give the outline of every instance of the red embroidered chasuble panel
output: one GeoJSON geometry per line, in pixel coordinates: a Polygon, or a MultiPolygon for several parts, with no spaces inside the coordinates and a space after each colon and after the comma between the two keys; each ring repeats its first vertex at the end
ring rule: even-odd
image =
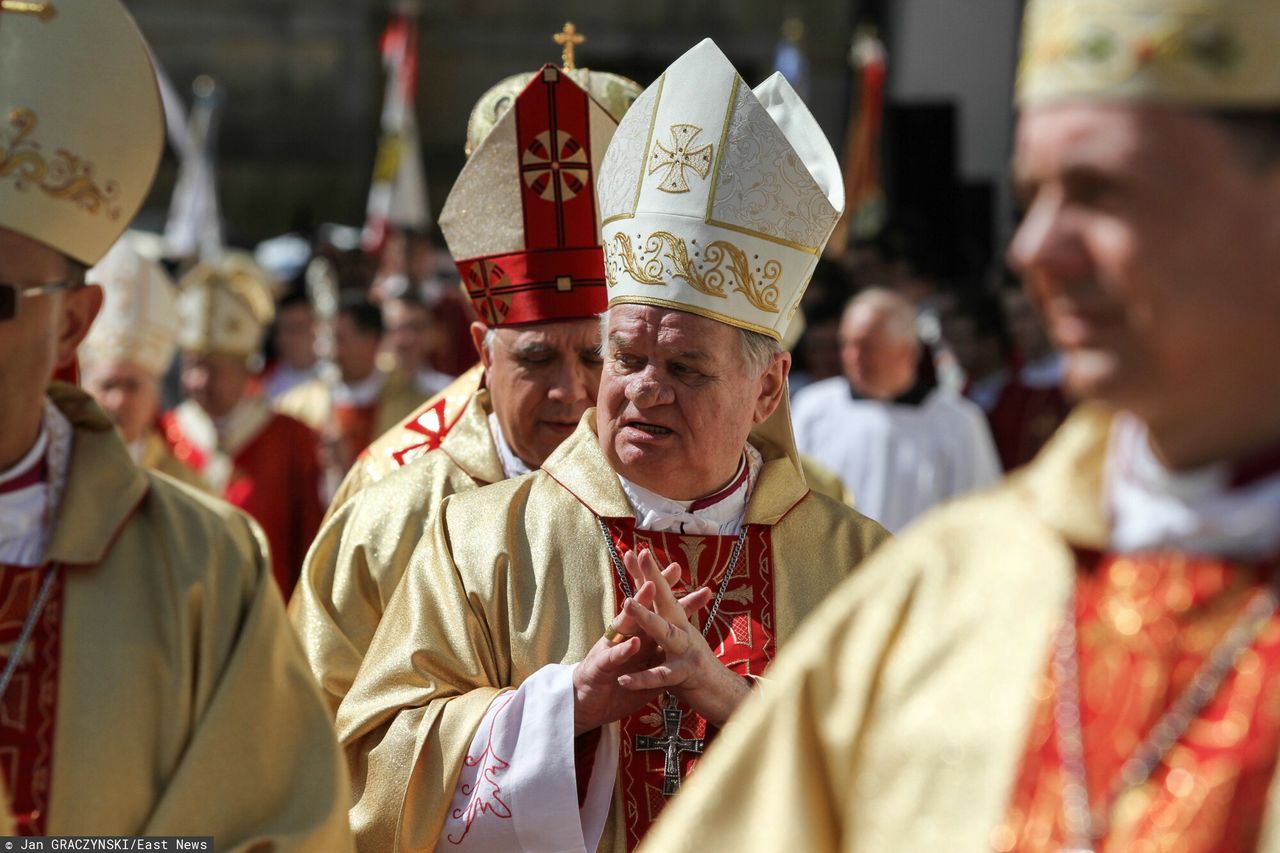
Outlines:
{"type": "MultiPolygon", "coordinates": [[[[42,610],[34,631],[0,705],[0,769],[3,773],[18,831],[24,835],[45,835],[50,797],[56,712],[63,580],[61,571],[55,568],[57,572],[49,598],[42,610]]],[[[35,568],[0,566],[0,668],[6,665],[37,595],[44,576],[43,567],[35,568]]]]}
{"type": "MultiPolygon", "coordinates": [[[[1116,779],[1123,762],[1188,685],[1205,659],[1271,574],[1256,567],[1177,555],[1083,556],[1076,586],[1082,723],[1090,799],[1096,810],[1116,779]]],[[[1120,797],[1111,813],[1111,829],[1099,846],[1105,852],[1178,850],[1184,853],[1239,853],[1255,850],[1280,744],[1280,617],[1274,617],[1240,658],[1237,668],[1146,784],[1120,797]]],[[[1058,851],[1065,837],[1062,803],[1062,780],[1053,715],[1053,679],[1049,671],[1035,689],[1039,703],[1005,823],[993,832],[992,845],[998,851],[1058,851]]]]}
{"type": "MultiPolygon", "coordinates": [[[[761,675],[775,654],[775,595],[770,527],[750,525],[737,572],[726,591],[715,620],[707,634],[708,642],[724,665],[740,675],[761,675]]],[[[669,799],[663,794],[664,758],[663,751],[637,751],[636,736],[666,737],[660,700],[656,700],[620,723],[619,775],[624,801],[628,850],[636,848],[669,799]]],[[[703,585],[718,590],[737,536],[695,536],[635,530],[632,519],[608,519],[609,528],[619,555],[634,548],[650,548],[662,567],[674,562],[682,567],[681,581],[674,590],[679,597],[703,585]]],[[[718,730],[690,708],[681,704],[683,714],[679,735],[685,739],[704,738],[707,746],[718,730]]],[[[698,759],[688,752],[681,757],[682,776],[687,779],[698,759]]],[[[625,595],[615,575],[615,595],[619,609],[625,595]]],[[[705,620],[709,608],[698,615],[705,620]]]]}

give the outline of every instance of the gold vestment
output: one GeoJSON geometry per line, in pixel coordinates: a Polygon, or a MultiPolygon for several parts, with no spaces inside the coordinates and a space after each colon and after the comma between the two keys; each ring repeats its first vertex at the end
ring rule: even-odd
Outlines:
{"type": "MultiPolygon", "coordinates": [[[[338,713],[337,726],[356,781],[352,820],[360,849],[375,851],[433,849],[440,835],[470,742],[495,695],[516,687],[544,665],[580,662],[617,612],[613,572],[598,518],[633,518],[617,476],[599,449],[593,408],[586,413],[576,432],[535,473],[445,499],[416,552],[371,644],[361,670],[338,713]]],[[[888,534],[880,526],[836,502],[810,491],[784,449],[753,433],[752,440],[765,460],[747,507],[743,524],[769,526],[776,583],[772,627],[779,644],[788,642],[807,613],[888,534]]],[[[599,850],[626,850],[617,791],[599,850]]]]}
{"type": "Polygon", "coordinates": [[[133,462],[108,417],[81,390],[54,383],[48,394],[75,428],[66,487],[59,505],[47,558],[65,573],[51,796],[47,828],[49,835],[213,835],[220,851],[260,850],[339,851],[352,847],[346,820],[348,785],[328,717],[289,626],[267,562],[265,538],[249,517],[223,502],[146,471],[133,462]]]}
{"type": "MultiPolygon", "coordinates": [[[[935,510],[879,553],[827,601],[773,667],[768,691],[727,726],[688,786],[647,837],[643,851],[869,851],[989,851],[1005,814],[1028,738],[1051,648],[1077,569],[1076,549],[1103,551],[1109,531],[1103,508],[1103,472],[1111,415],[1094,404],[1078,408],[1036,460],[992,490],[935,510]]],[[[1273,781],[1259,851],[1280,851],[1280,786],[1273,781]]]]}
{"type": "Polygon", "coordinates": [[[303,644],[304,652],[334,716],[351,685],[380,620],[432,513],[446,496],[506,478],[489,427],[489,391],[482,389],[472,396],[459,419],[437,448],[369,485],[334,510],[312,546],[290,604],[290,618],[303,644]]]}

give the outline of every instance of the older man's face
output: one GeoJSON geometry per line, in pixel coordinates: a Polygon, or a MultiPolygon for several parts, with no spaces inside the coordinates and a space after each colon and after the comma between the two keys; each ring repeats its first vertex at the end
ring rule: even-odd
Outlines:
{"type": "Polygon", "coordinates": [[[121,360],[86,364],[83,373],[83,386],[113,419],[126,442],[132,443],[141,440],[155,419],[160,407],[159,379],[135,362],[121,360]]]}
{"type": "MultiPolygon", "coordinates": [[[[83,287],[76,290],[19,299],[18,317],[0,323],[0,470],[20,458],[37,436],[43,395],[54,370],[70,360],[101,305],[102,293],[98,287],[83,287]]],[[[63,281],[73,274],[68,261],[62,255],[42,244],[4,228],[0,228],[0,282],[25,287],[63,281]]]]}
{"type": "Polygon", "coordinates": [[[211,418],[220,418],[229,415],[246,395],[251,375],[243,357],[218,353],[197,353],[189,352],[183,354],[181,379],[183,390],[187,397],[201,406],[211,418]]]}
{"type": "Polygon", "coordinates": [[[592,318],[498,329],[490,352],[478,344],[484,337],[484,327],[476,323],[473,330],[486,370],[486,382],[491,390],[493,408],[506,440],[513,451],[528,465],[538,467],[573,432],[585,411],[595,403],[600,378],[599,323],[592,318]]]}
{"type": "Polygon", "coordinates": [[[739,331],[725,324],[685,312],[649,306],[621,305],[610,310],[597,416],[599,437],[604,454],[616,471],[639,485],[671,499],[688,500],[711,494],[734,475],[751,427],[767,418],[778,404],[790,356],[778,357],[762,376],[752,375],[743,361],[739,331]]]}
{"type": "Polygon", "coordinates": [[[919,350],[914,341],[895,339],[889,328],[889,320],[884,312],[869,305],[856,305],[845,312],[839,328],[839,339],[842,365],[846,378],[859,393],[874,399],[890,400],[903,394],[914,384],[919,350]]]}
{"type": "Polygon", "coordinates": [[[1277,173],[1248,168],[1226,133],[1214,121],[1190,111],[1171,108],[1075,104],[1032,109],[1019,121],[1014,173],[1028,211],[1010,247],[1009,258],[1043,312],[1050,336],[1067,354],[1066,381],[1073,392],[1134,410],[1155,428],[1209,411],[1246,407],[1277,388],[1275,346],[1280,308],[1280,196],[1277,173]]]}

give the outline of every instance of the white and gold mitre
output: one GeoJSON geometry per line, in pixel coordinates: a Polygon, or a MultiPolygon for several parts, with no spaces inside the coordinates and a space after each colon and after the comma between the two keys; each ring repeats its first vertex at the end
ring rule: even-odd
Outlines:
{"type": "Polygon", "coordinates": [[[642,94],[623,119],[606,154],[597,183],[610,305],[624,303],[663,305],[704,316],[780,339],[791,321],[817,261],[844,207],[843,184],[836,155],[815,120],[780,73],[750,89],[712,40],[706,39],[674,62],[659,79],[642,94]]]}
{"type": "Polygon", "coordinates": [[[1069,100],[1139,101],[1219,108],[1259,108],[1280,106],[1280,5],[1272,0],[1030,0],[1024,16],[1022,50],[1015,97],[1022,107],[1069,100]]]}
{"type": "Polygon", "coordinates": [[[0,0],[0,226],[32,238],[90,267],[98,262],[128,227],[149,190],[161,156],[164,139],[160,98],[148,49],[131,16],[117,0],[0,0]]]}
{"type": "Polygon", "coordinates": [[[201,263],[181,278],[178,304],[181,326],[178,342],[183,351],[198,353],[215,353],[247,358],[257,354],[267,327],[274,318],[274,306],[268,277],[240,256],[232,256],[215,265],[201,263]]]}
{"type": "Polygon", "coordinates": [[[87,282],[101,286],[104,292],[104,304],[79,350],[83,362],[103,364],[124,361],[135,363],[154,376],[162,376],[167,370],[174,356],[178,331],[177,291],[174,282],[159,263],[138,251],[132,232],[122,237],[87,275],[87,282]]]}

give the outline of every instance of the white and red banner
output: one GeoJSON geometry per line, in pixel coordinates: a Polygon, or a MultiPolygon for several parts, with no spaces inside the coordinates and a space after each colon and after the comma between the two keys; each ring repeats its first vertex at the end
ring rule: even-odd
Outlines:
{"type": "Polygon", "coordinates": [[[405,4],[393,13],[381,40],[380,50],[387,78],[381,121],[381,135],[373,173],[362,240],[365,251],[380,252],[390,228],[423,231],[430,223],[425,174],[421,154],[415,108],[418,71],[418,25],[416,4],[405,4]]]}

